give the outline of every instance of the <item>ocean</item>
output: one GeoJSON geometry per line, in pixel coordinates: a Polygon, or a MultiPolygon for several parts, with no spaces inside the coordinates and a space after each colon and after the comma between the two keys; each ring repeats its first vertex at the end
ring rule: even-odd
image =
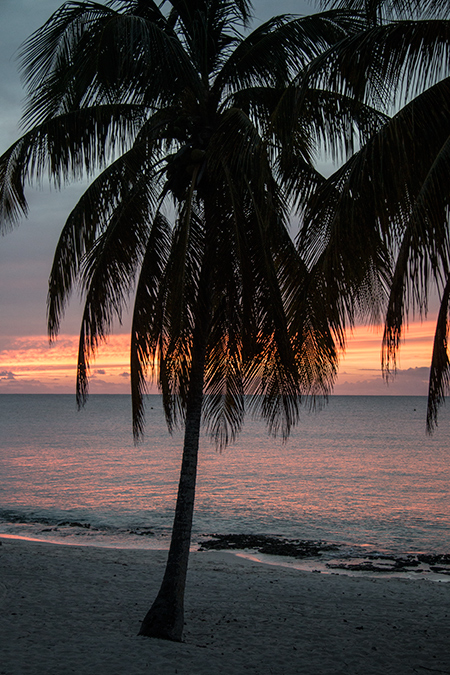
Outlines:
{"type": "MultiPolygon", "coordinates": [[[[420,553],[450,554],[450,413],[445,407],[441,411],[438,428],[431,437],[425,431],[426,399],[422,397],[332,396],[323,408],[312,412],[306,407],[288,442],[268,436],[263,421],[249,417],[236,443],[219,452],[205,435],[201,441],[192,546],[213,534],[256,534],[325,542],[339,546],[340,557],[357,558],[369,554],[402,556],[420,553]]],[[[145,440],[135,447],[131,431],[131,400],[127,395],[91,395],[84,409],[77,411],[73,395],[0,395],[0,534],[48,541],[88,545],[151,548],[168,548],[182,450],[182,432],[167,433],[160,396],[148,396],[145,440]]]]}

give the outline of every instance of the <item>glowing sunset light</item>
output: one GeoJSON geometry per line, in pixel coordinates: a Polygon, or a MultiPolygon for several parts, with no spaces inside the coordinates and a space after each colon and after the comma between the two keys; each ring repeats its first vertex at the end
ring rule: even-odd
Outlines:
{"type": "MultiPolygon", "coordinates": [[[[357,326],[349,338],[348,346],[341,365],[347,370],[354,370],[363,371],[368,368],[372,368],[374,363],[379,370],[381,359],[381,345],[383,333],[383,328],[369,328],[365,326],[357,326]]],[[[431,360],[435,327],[435,321],[429,320],[422,323],[415,323],[405,334],[405,339],[400,349],[397,360],[399,368],[404,369],[412,367],[429,366],[431,360]]]]}
{"type": "MultiPolygon", "coordinates": [[[[0,393],[74,393],[78,345],[78,336],[63,335],[50,347],[47,336],[18,337],[9,341],[0,352],[0,393]]],[[[111,336],[106,345],[100,347],[96,358],[91,365],[91,393],[129,393],[129,334],[111,336]]]]}
{"type": "MultiPolygon", "coordinates": [[[[349,338],[346,352],[342,358],[335,394],[376,395],[426,395],[435,324],[434,319],[419,323],[414,323],[406,333],[398,358],[398,375],[387,385],[383,380],[380,367],[382,330],[361,326],[357,326],[349,338]]],[[[78,335],[63,335],[50,347],[46,335],[11,338],[3,341],[3,347],[0,351],[0,393],[74,393],[78,344],[78,335]]],[[[95,359],[91,365],[91,381],[90,392],[95,393],[129,393],[129,334],[111,335],[106,344],[101,346],[95,359]]]]}
{"type": "Polygon", "coordinates": [[[369,328],[365,326],[357,326],[348,339],[347,349],[341,360],[338,379],[335,389],[335,394],[376,395],[427,395],[429,370],[432,354],[435,325],[435,320],[427,320],[422,322],[415,322],[410,324],[409,329],[405,331],[404,339],[397,357],[397,375],[389,380],[388,384],[383,380],[381,369],[381,345],[383,333],[382,327],[376,328],[369,328]]]}

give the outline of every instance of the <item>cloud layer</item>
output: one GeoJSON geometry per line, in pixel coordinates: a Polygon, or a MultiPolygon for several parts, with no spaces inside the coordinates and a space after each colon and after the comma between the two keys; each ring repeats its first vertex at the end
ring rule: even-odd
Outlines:
{"type": "MultiPolygon", "coordinates": [[[[339,374],[334,393],[344,395],[426,395],[433,337],[434,323],[430,321],[411,326],[408,337],[400,352],[397,375],[390,378],[388,383],[383,379],[380,366],[381,332],[376,332],[361,326],[356,328],[348,341],[348,349],[342,360],[339,374]]],[[[78,335],[62,335],[51,347],[45,335],[4,338],[0,343],[0,393],[74,393],[75,387],[78,335]]],[[[129,393],[129,334],[112,335],[106,345],[102,345],[92,365],[90,392],[95,393],[129,393]]]]}

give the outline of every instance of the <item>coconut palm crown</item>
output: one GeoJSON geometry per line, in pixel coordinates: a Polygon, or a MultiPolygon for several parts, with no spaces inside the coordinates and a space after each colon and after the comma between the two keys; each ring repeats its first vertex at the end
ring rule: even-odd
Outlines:
{"type": "MultiPolygon", "coordinates": [[[[166,12],[154,2],[67,2],[23,46],[23,62],[29,93],[24,119],[28,132],[1,157],[1,222],[13,224],[27,209],[23,186],[27,179],[48,174],[57,185],[85,174],[96,176],[68,218],[58,243],[49,281],[48,324],[50,338],[56,337],[72,289],[79,283],[85,299],[78,364],[77,394],[80,404],[86,399],[90,359],[135,291],[131,354],[134,432],[138,435],[143,431],[143,397],[146,371],[150,365],[162,392],[169,427],[185,417],[195,336],[200,316],[204,318],[206,388],[209,394],[204,413],[212,433],[222,444],[235,435],[242,423],[244,391],[254,382],[253,406],[262,410],[272,431],[287,434],[298,413],[298,393],[327,391],[334,377],[335,355],[327,324],[316,307],[301,313],[303,270],[287,233],[289,207],[299,186],[304,196],[320,181],[310,158],[322,135],[337,147],[348,137],[349,113],[336,116],[339,103],[325,92],[311,92],[290,139],[289,153],[283,151],[283,129],[272,121],[286,86],[319,53],[362,23],[338,11],[296,20],[277,16],[244,38],[237,30],[251,18],[249,2],[170,2],[166,12]],[[172,201],[176,215],[171,219],[166,205],[172,201]]],[[[368,110],[360,128],[379,126],[380,115],[368,110]]]]}

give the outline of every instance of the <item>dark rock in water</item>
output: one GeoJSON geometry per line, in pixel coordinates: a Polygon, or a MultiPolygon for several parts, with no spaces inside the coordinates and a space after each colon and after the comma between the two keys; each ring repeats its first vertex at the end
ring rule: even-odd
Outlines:
{"type": "Polygon", "coordinates": [[[68,526],[69,527],[79,527],[87,529],[90,529],[91,526],[89,522],[84,524],[79,522],[73,521],[65,521],[63,522],[58,523],[58,527],[68,526]]]}
{"type": "Polygon", "coordinates": [[[417,557],[419,561],[432,565],[441,565],[443,564],[450,565],[450,554],[419,554],[417,557]]]}
{"type": "MultiPolygon", "coordinates": [[[[355,562],[330,562],[325,565],[331,569],[341,569],[349,571],[362,571],[386,573],[399,572],[419,572],[427,571],[422,567],[422,563],[429,564],[429,560],[433,560],[437,558],[449,559],[447,555],[440,556],[426,555],[427,554],[417,556],[409,555],[405,557],[386,555],[371,554],[366,556],[365,559],[355,562]]],[[[445,574],[450,574],[450,567],[434,566],[430,565],[430,571],[445,574]]]]}
{"type": "Polygon", "coordinates": [[[326,566],[330,569],[340,569],[348,571],[355,571],[388,573],[401,571],[405,571],[405,567],[401,566],[397,566],[394,561],[391,565],[386,563],[378,565],[370,561],[361,561],[363,562],[347,563],[326,563],[326,566]]]}
{"type": "Polygon", "coordinates": [[[299,558],[312,557],[318,556],[325,551],[330,551],[339,550],[338,546],[329,544],[321,541],[297,540],[292,540],[262,535],[229,534],[225,535],[214,534],[209,536],[214,537],[213,539],[200,542],[200,546],[199,551],[212,550],[235,550],[252,549],[265,554],[276,555],[299,558]]]}
{"type": "Polygon", "coordinates": [[[151,530],[147,528],[138,528],[135,530],[130,530],[129,533],[130,534],[142,536],[154,536],[154,531],[151,530]]]}
{"type": "Polygon", "coordinates": [[[450,575],[450,567],[444,567],[431,565],[430,568],[430,570],[436,573],[447,575],[450,575]]]}
{"type": "Polygon", "coordinates": [[[394,556],[387,554],[370,554],[365,557],[369,560],[373,560],[378,561],[384,560],[388,562],[392,562],[392,565],[399,569],[402,568],[418,567],[420,565],[420,561],[416,557],[412,555],[408,555],[405,557],[400,557],[394,556]]]}

